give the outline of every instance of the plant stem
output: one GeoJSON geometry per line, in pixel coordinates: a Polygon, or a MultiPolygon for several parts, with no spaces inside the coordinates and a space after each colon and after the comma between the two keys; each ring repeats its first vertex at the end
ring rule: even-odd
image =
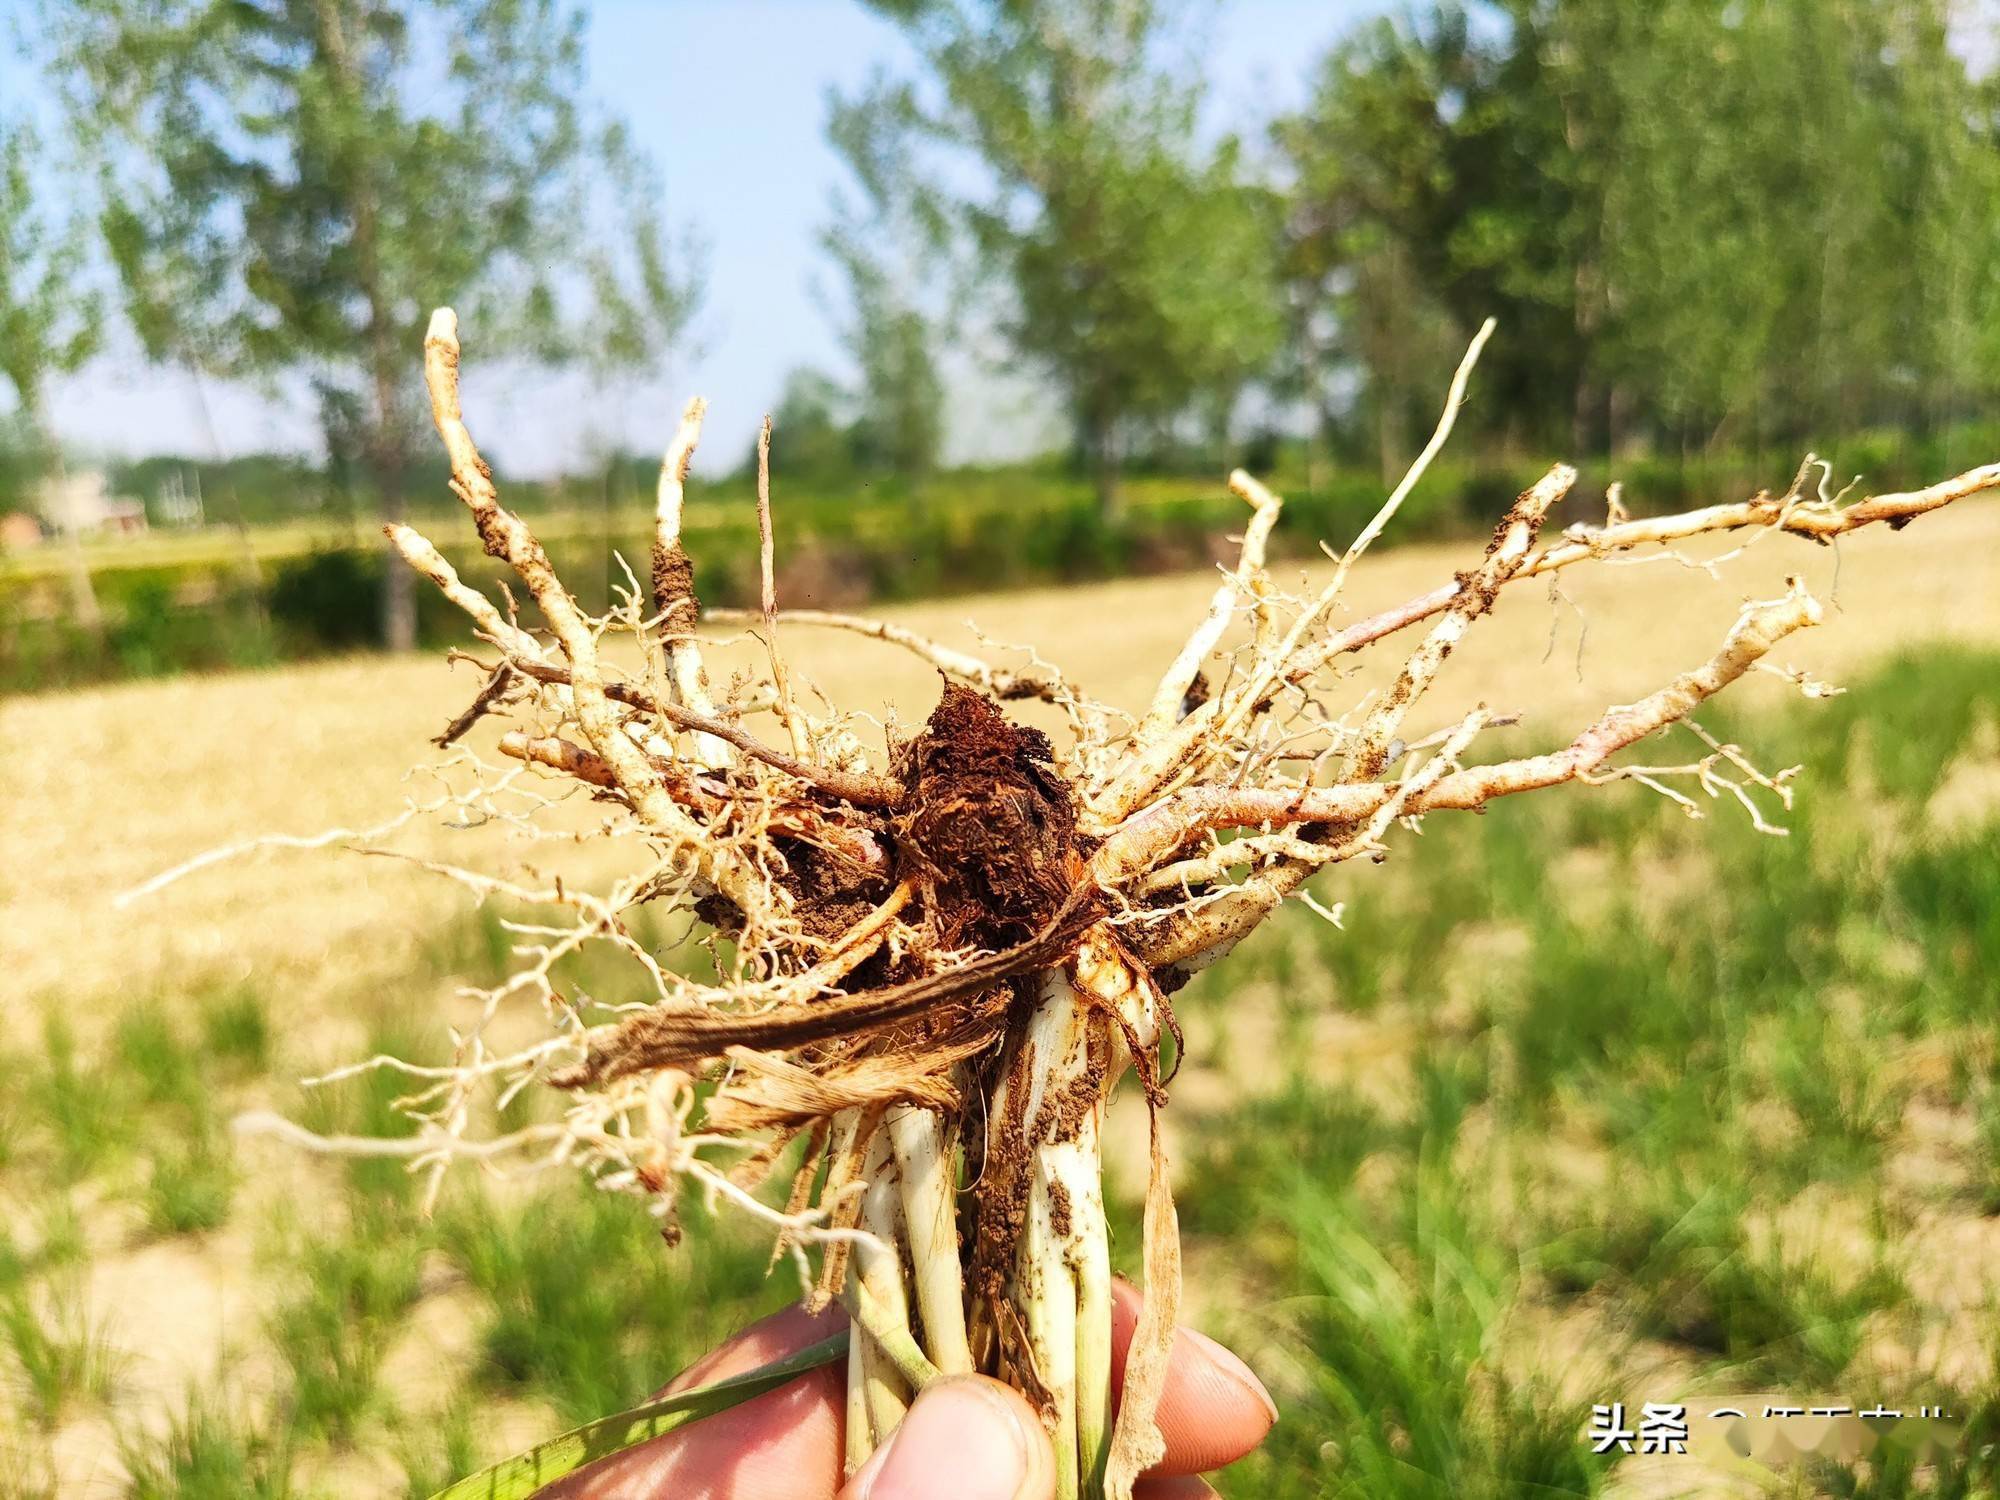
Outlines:
{"type": "Polygon", "coordinates": [[[1107,1226],[1104,1208],[1100,1143],[1102,1104],[1087,1114],[1074,1144],[1049,1148],[1070,1194],[1071,1230],[1065,1250],[1077,1288],[1077,1340],[1076,1367],[1079,1470],[1083,1500],[1096,1500],[1102,1493],[1111,1416],[1111,1276],[1107,1226]]]}
{"type": "Polygon", "coordinates": [[[870,1139],[862,1170],[868,1185],[863,1196],[860,1222],[880,1243],[855,1245],[843,1299],[864,1343],[861,1368],[863,1399],[876,1443],[886,1439],[905,1413],[912,1392],[921,1389],[940,1373],[911,1336],[899,1246],[904,1240],[897,1171],[893,1167],[887,1129],[879,1127],[870,1139]]]}
{"type": "MultiPolygon", "coordinates": [[[[842,1459],[850,1475],[874,1454],[874,1427],[868,1418],[868,1341],[857,1322],[848,1346],[848,1397],[842,1459]]],[[[834,1116],[826,1172],[826,1200],[831,1203],[840,1193],[844,1164],[853,1158],[854,1139],[863,1121],[859,1110],[844,1110],[834,1116]]],[[[843,1246],[828,1246],[828,1259],[838,1253],[847,1258],[840,1276],[843,1303],[860,1301],[860,1272],[856,1272],[852,1250],[843,1246]]]]}
{"type": "Polygon", "coordinates": [[[948,1137],[939,1113],[915,1108],[892,1109],[887,1117],[900,1183],[915,1295],[929,1358],[946,1374],[970,1373],[974,1367],[968,1341],[954,1197],[956,1188],[955,1139],[948,1137]]]}
{"type": "Polygon", "coordinates": [[[1033,1158],[1026,1218],[1017,1258],[1012,1294],[1026,1334],[1034,1376],[1049,1401],[1060,1500],[1095,1491],[1101,1483],[1110,1400],[1110,1303],[1108,1251],[1102,1198],[1099,1135],[1102,1094],[1110,1073],[1110,1041],[1105,1024],[1078,995],[1062,970],[1043,976],[1040,1001],[1029,1022],[1020,1066],[1008,1081],[1009,1090],[1026,1090],[1020,1109],[1033,1158]]]}
{"type": "Polygon", "coordinates": [[[1077,1295],[1075,1282],[1064,1258],[1062,1240],[1056,1229],[1048,1182],[1038,1164],[1018,1259],[1014,1293],[1028,1338],[1036,1378],[1052,1408],[1051,1435],[1056,1461],[1055,1500],[1076,1500],[1080,1493],[1077,1406],[1077,1295]]]}
{"type": "Polygon", "coordinates": [[[869,1460],[874,1450],[873,1433],[866,1400],[866,1337],[852,1336],[847,1350],[843,1478],[849,1478],[869,1460]]]}

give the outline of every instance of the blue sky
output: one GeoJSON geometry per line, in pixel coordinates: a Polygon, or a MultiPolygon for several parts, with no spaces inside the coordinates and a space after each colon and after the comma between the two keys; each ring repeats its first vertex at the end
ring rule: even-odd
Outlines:
{"type": "MultiPolygon", "coordinates": [[[[546,473],[609,441],[648,451],[663,442],[684,395],[699,392],[712,401],[704,468],[734,463],[793,364],[844,371],[844,357],[815,281],[833,294],[814,243],[841,167],[823,140],[826,91],[857,87],[877,63],[902,64],[910,55],[895,31],[850,0],[591,0],[591,82],[599,103],[624,117],[663,169],[671,221],[692,226],[708,244],[706,298],[689,346],[674,353],[657,379],[604,396],[577,379],[482,368],[475,330],[468,329],[468,414],[501,463],[518,470],[546,473]]],[[[1308,70],[1333,39],[1381,0],[1221,0],[1208,23],[1214,117],[1246,127],[1301,99],[1308,70]]],[[[193,393],[182,377],[148,369],[116,341],[106,358],[55,391],[51,403],[59,433],[77,446],[108,453],[204,452],[210,447],[193,393]]],[[[957,359],[947,366],[955,388],[950,446],[956,456],[1003,456],[1050,440],[1056,430],[1047,408],[1024,386],[957,359]]],[[[311,404],[298,394],[223,387],[208,391],[220,445],[227,451],[316,446],[311,404]]],[[[43,114],[48,105],[40,81],[16,59],[0,51],[0,107],[43,114]]]]}

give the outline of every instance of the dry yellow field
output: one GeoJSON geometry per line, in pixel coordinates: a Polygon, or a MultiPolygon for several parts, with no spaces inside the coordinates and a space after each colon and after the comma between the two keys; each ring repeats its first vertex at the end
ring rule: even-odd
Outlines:
{"type": "MultiPolygon", "coordinates": [[[[0,703],[0,732],[9,748],[0,848],[0,963],[17,997],[131,992],[195,970],[277,973],[309,993],[320,976],[394,969],[432,921],[463,904],[462,892],[420,869],[328,850],[263,852],[214,866],[121,912],[114,895],[205,849],[271,833],[301,835],[379,824],[428,787],[405,776],[433,754],[427,742],[473,692],[472,674],[428,656],[370,657],[262,672],[139,683],[0,703]]],[[[1536,582],[1517,586],[1453,659],[1434,703],[1437,722],[1472,700],[1562,725],[1639,694],[1708,655],[1744,598],[1772,596],[1797,571],[1829,605],[1827,621],[1783,657],[1833,681],[1909,641],[2000,639],[2000,504],[1978,499],[1894,533],[1871,528],[1832,548],[1769,536],[1710,576],[1669,559],[1567,570],[1560,600],[1536,582]]],[[[993,643],[1031,643],[1092,695],[1123,708],[1139,707],[1214,586],[1208,575],[1183,575],[938,602],[884,611],[885,616],[953,644],[981,650],[971,624],[993,643]]],[[[794,628],[783,637],[788,658],[833,702],[909,725],[926,715],[936,693],[929,669],[897,649],[843,634],[794,628]]],[[[1475,550],[1464,545],[1398,548],[1367,560],[1349,587],[1356,616],[1438,585],[1475,550]]],[[[403,829],[400,847],[467,862],[513,857],[493,830],[403,829]]],[[[1350,694],[1399,659],[1394,640],[1367,653],[1350,694]]],[[[753,661],[741,642],[710,657],[716,674],[753,661]]],[[[1751,698],[1785,691],[1776,681],[1751,681],[1739,691],[1751,698]]]]}

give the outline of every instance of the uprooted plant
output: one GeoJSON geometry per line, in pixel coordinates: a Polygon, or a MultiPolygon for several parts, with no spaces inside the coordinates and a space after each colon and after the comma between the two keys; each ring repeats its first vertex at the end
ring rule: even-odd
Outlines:
{"type": "Polygon", "coordinates": [[[1431,730],[1414,720],[1452,651],[1510,585],[1708,533],[1790,534],[1823,543],[1875,522],[1894,527],[2000,482],[1993,464],[1921,490],[1848,501],[1811,458],[1788,491],[1667,517],[1628,518],[1613,488],[1605,521],[1544,536],[1542,522],[1576,477],[1558,464],[1511,505],[1473,566],[1401,606],[1336,626],[1345,583],[1445,442],[1490,324],[1472,341],[1429,445],[1317,591],[1299,598],[1275,586],[1265,556],[1282,501],[1245,473],[1230,482],[1248,508],[1238,558],[1136,720],[1089,699],[1041,659],[1007,670],[880,621],[777,610],[765,426],[760,450],[761,610],[702,613],[680,530],[685,474],[703,414],[691,404],[662,465],[649,587],[634,578],[602,617],[582,610],[526,524],[504,506],[460,413],[456,317],[441,309],[425,342],[427,386],[458,494],[486,550],[515,574],[542,618],[536,626],[465,583],[430,542],[406,525],[388,528],[399,554],[465,611],[484,646],[484,687],[440,739],[475,776],[471,788],[410,811],[477,813],[535,833],[556,781],[604,806],[590,837],[623,841],[623,873],[604,889],[539,888],[471,869],[436,866],[478,892],[566,915],[513,922],[519,959],[442,1067],[380,1056],[354,1066],[406,1072],[415,1136],[367,1148],[405,1154],[435,1182],[455,1160],[528,1168],[575,1162],[605,1185],[647,1195],[670,1226],[677,1192],[692,1187],[765,1221],[813,1299],[849,1309],[847,1463],[855,1467],[892,1431],[916,1388],[939,1372],[987,1371],[1015,1384],[1041,1409],[1056,1446],[1062,1495],[1123,1496],[1161,1450],[1153,1422],[1180,1291],[1177,1232],[1156,1118],[1168,1098],[1161,1043],[1175,1032],[1172,996],[1193,973],[1223,957],[1325,866],[1382,853],[1398,826],[1561,783],[1637,780],[1697,811],[1695,795],[1735,798],[1762,829],[1791,801],[1790,772],[1767,774],[1691,716],[1752,669],[1778,673],[1814,696],[1830,690],[1765,658],[1822,611],[1797,579],[1782,597],[1747,604],[1715,654],[1635,702],[1609,709],[1562,746],[1514,760],[1474,761],[1485,709],[1431,730]],[[872,744],[866,720],[811,704],[779,652],[780,625],[851,630],[920,655],[943,676],[941,697],[917,733],[872,744]],[[1115,1414],[1100,1140],[1108,1095],[1129,1070],[1155,1115],[1143,1224],[1144,1305],[1115,1414]],[[587,944],[616,949],[644,979],[644,1004],[607,1008],[559,986],[556,966],[587,944]],[[641,904],[680,909],[709,946],[714,972],[696,978],[633,933],[631,913],[641,904]],[[1388,687],[1337,713],[1325,700],[1356,653],[1404,630],[1419,638],[1388,687]],[[765,666],[718,697],[703,666],[704,630],[722,622],[760,639],[765,666]],[[483,1104],[540,1084],[564,1092],[561,1117],[482,1136],[483,1104]],[[508,1007],[538,1007],[548,1031],[522,1049],[490,1047],[483,1024],[508,1007]],[[1678,765],[1613,763],[1620,753],[1677,725],[1699,745],[1678,765]],[[1062,743],[1010,720],[1001,703],[1034,698],[1067,723],[1062,743]],[[482,716],[503,721],[496,763],[459,744],[482,716]],[[797,1145],[788,1190],[759,1191],[797,1145]]]}

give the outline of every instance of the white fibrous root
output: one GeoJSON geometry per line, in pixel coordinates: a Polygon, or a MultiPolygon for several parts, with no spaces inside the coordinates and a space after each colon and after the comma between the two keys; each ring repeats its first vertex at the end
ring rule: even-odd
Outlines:
{"type": "MultiPolygon", "coordinates": [[[[1896,527],[2000,483],[1992,464],[1920,490],[1845,501],[1811,460],[1788,490],[1671,516],[1633,518],[1614,494],[1604,522],[1545,536],[1545,519],[1576,478],[1560,464],[1513,502],[1470,567],[1402,605],[1335,626],[1347,581],[1444,443],[1491,325],[1468,350],[1431,443],[1316,592],[1296,598],[1275,585],[1266,556],[1281,534],[1282,499],[1248,474],[1229,481],[1247,511],[1239,552],[1136,720],[1092,700],[1032,651],[1008,667],[862,616],[783,612],[776,596],[767,430],[759,444],[760,607],[704,616],[681,526],[702,403],[690,403],[662,464],[651,565],[596,616],[578,604],[526,523],[504,506],[459,408],[457,319],[440,309],[424,347],[432,411],[473,529],[535,611],[496,602],[411,526],[389,528],[394,549],[469,617],[481,683],[470,705],[439,737],[438,791],[382,825],[271,844],[353,843],[372,852],[410,818],[493,823],[525,839],[587,837],[619,852],[619,875],[597,887],[430,862],[427,867],[508,908],[515,960],[437,1065],[373,1056],[332,1076],[379,1069],[402,1075],[413,1132],[389,1141],[319,1136],[265,1114],[244,1122],[315,1149],[401,1156],[435,1188],[456,1161],[503,1173],[580,1166],[604,1185],[645,1196],[668,1227],[687,1188],[763,1223],[812,1302],[841,1301],[852,1317],[845,1459],[855,1468],[888,1437],[918,1390],[936,1374],[995,1374],[1021,1389],[1046,1417],[1064,1496],[1124,1496],[1161,1450],[1153,1421],[1178,1304],[1180,1252],[1158,1123],[1174,991],[1296,896],[1327,866],[1385,854],[1405,827],[1533,789],[1632,782],[1694,811],[1722,802],[1778,833],[1793,781],[1697,724],[1701,706],[1752,670],[1777,673],[1814,698],[1835,690],[1766,659],[1822,613],[1803,585],[1746,606],[1722,642],[1676,677],[1537,754],[1479,759],[1488,713],[1423,723],[1425,697],[1505,590],[1567,569],[1665,557],[1696,536],[1835,538],[1874,524],[1896,527]],[[798,690],[780,652],[779,628],[835,629],[918,656],[944,677],[940,700],[917,733],[901,736],[798,690]],[[1105,1103],[1126,1074],[1156,1119],[1143,1225],[1144,1302],[1123,1372],[1112,1370],[1110,1258],[1102,1172],[1105,1103]],[[1407,630],[1415,639],[1387,688],[1336,714],[1325,703],[1354,654],[1407,630]],[[703,627],[720,619],[758,634],[766,664],[719,691],[702,661],[703,627]],[[615,954],[639,985],[607,1005],[564,977],[584,949],[615,954]],[[496,1130],[500,1109],[529,1087],[561,1091],[559,1117],[496,1130]],[[1011,719],[1003,703],[1047,703],[1066,725],[1060,743],[1011,719]],[[496,1046],[502,1012],[545,1020],[535,1039],[496,1046]],[[713,938],[701,963],[645,933],[713,938]],[[602,810],[585,835],[557,816],[579,799],[602,810]],[[1630,753],[1678,729],[1685,752],[1630,753]]],[[[254,845],[192,859],[139,894],[254,845]]]]}

